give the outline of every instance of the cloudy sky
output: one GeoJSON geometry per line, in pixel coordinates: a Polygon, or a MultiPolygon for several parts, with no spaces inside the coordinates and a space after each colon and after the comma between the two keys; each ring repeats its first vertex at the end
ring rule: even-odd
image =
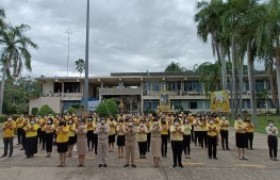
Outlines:
{"type": "MultiPolygon", "coordinates": [[[[210,44],[203,44],[196,34],[196,26],[193,19],[195,12],[195,4],[196,0],[91,0],[90,41],[90,57],[89,61],[90,65],[89,70],[91,76],[104,75],[108,75],[112,72],[126,72],[163,71],[170,62],[174,61],[189,69],[193,69],[193,65],[208,61],[214,62],[210,44]]],[[[24,72],[24,75],[30,75],[34,77],[42,75],[47,76],[66,76],[67,52],[67,30],[71,30],[70,42],[69,76],[75,76],[79,75],[75,69],[74,61],[80,58],[84,58],[85,50],[85,30],[86,0],[1,0],[1,5],[5,8],[7,16],[7,21],[13,24],[18,24],[22,23],[29,24],[32,28],[28,35],[39,45],[39,49],[35,51],[32,50],[32,73],[24,72]]]]}

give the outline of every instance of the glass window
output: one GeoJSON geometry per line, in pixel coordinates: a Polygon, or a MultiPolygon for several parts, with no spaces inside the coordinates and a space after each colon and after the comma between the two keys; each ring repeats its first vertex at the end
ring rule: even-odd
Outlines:
{"type": "Polygon", "coordinates": [[[257,100],[257,108],[261,108],[264,109],[266,105],[266,101],[264,100],[257,100]]]}
{"type": "Polygon", "coordinates": [[[180,82],[165,82],[166,90],[169,91],[178,91],[179,90],[180,82]]]}
{"type": "Polygon", "coordinates": [[[256,81],[255,85],[256,87],[256,91],[261,91],[265,90],[264,86],[264,82],[262,81],[256,81]]]}
{"type": "Polygon", "coordinates": [[[62,91],[62,83],[56,82],[54,82],[54,93],[61,93],[62,91]]]}
{"type": "Polygon", "coordinates": [[[148,91],[146,92],[151,91],[161,91],[161,82],[155,82],[149,81],[145,81],[144,84],[144,91],[148,91]]]}
{"type": "Polygon", "coordinates": [[[205,110],[206,109],[211,109],[210,101],[204,101],[205,110]]]}
{"type": "Polygon", "coordinates": [[[172,109],[174,106],[174,109],[179,110],[181,110],[183,108],[182,103],[182,101],[180,100],[173,100],[172,99],[171,104],[172,109]]]}
{"type": "Polygon", "coordinates": [[[154,110],[158,110],[157,109],[159,105],[159,101],[157,100],[145,100],[144,103],[144,110],[150,109],[154,110]]]}
{"type": "Polygon", "coordinates": [[[80,83],[78,82],[65,82],[64,85],[64,93],[80,93],[80,83]]]}
{"type": "Polygon", "coordinates": [[[199,81],[186,81],[188,82],[184,82],[184,91],[186,92],[191,91],[200,92],[202,91],[201,84],[200,85],[199,81]]]}

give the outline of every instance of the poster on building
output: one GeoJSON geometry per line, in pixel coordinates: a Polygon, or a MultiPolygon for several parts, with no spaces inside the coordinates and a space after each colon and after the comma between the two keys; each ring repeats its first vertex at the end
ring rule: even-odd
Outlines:
{"type": "Polygon", "coordinates": [[[159,111],[162,112],[170,112],[170,101],[168,95],[168,93],[166,92],[162,92],[160,93],[159,106],[159,111]]]}
{"type": "MultiPolygon", "coordinates": [[[[95,111],[97,107],[99,104],[99,98],[92,98],[88,99],[88,107],[89,111],[95,111]]],[[[82,104],[84,104],[84,100],[82,100],[82,104]]]]}
{"type": "Polygon", "coordinates": [[[216,91],[218,92],[213,92],[211,95],[211,108],[212,112],[221,112],[228,113],[230,112],[229,99],[229,95],[227,91],[216,91]]]}

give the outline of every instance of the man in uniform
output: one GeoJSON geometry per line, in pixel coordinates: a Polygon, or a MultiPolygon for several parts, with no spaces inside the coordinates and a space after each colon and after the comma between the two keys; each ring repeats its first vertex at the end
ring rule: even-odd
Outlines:
{"type": "Polygon", "coordinates": [[[98,167],[101,168],[103,165],[103,167],[107,167],[106,161],[106,157],[108,149],[108,137],[110,129],[109,125],[106,122],[104,118],[102,118],[101,121],[101,123],[97,125],[98,143],[98,159],[99,163],[98,167]]]}
{"type": "Polygon", "coordinates": [[[135,150],[136,138],[136,134],[137,132],[135,127],[134,127],[132,119],[129,119],[125,132],[125,152],[126,164],[124,166],[125,168],[129,166],[130,162],[132,167],[136,168],[135,161],[135,150]]]}

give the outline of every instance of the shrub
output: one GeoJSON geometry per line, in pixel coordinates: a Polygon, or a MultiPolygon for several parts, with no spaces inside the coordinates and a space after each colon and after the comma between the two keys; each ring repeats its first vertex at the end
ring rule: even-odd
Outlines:
{"type": "Polygon", "coordinates": [[[5,122],[7,118],[7,116],[5,115],[0,115],[0,123],[5,122]]]}
{"type": "Polygon", "coordinates": [[[16,105],[16,114],[29,114],[29,105],[26,103],[21,103],[23,104],[16,105]]]}
{"type": "Polygon", "coordinates": [[[71,114],[73,113],[75,109],[73,107],[69,107],[67,111],[68,112],[71,114]]]}
{"type": "Polygon", "coordinates": [[[111,115],[116,116],[118,113],[118,108],[117,103],[112,99],[110,99],[105,102],[105,103],[107,107],[110,114],[111,115]]]}
{"type": "Polygon", "coordinates": [[[71,107],[74,109],[81,109],[83,107],[79,104],[73,104],[71,107]]]}
{"type": "Polygon", "coordinates": [[[102,102],[97,108],[96,111],[100,116],[106,117],[110,115],[110,113],[106,104],[107,103],[102,102]]]}
{"type": "Polygon", "coordinates": [[[31,114],[33,115],[37,115],[38,111],[39,111],[38,107],[33,107],[31,110],[31,114]]]}
{"type": "Polygon", "coordinates": [[[47,115],[50,113],[54,116],[56,115],[56,114],[53,109],[52,109],[47,105],[43,105],[40,109],[38,113],[39,114],[44,115],[42,116],[47,115]]]}

